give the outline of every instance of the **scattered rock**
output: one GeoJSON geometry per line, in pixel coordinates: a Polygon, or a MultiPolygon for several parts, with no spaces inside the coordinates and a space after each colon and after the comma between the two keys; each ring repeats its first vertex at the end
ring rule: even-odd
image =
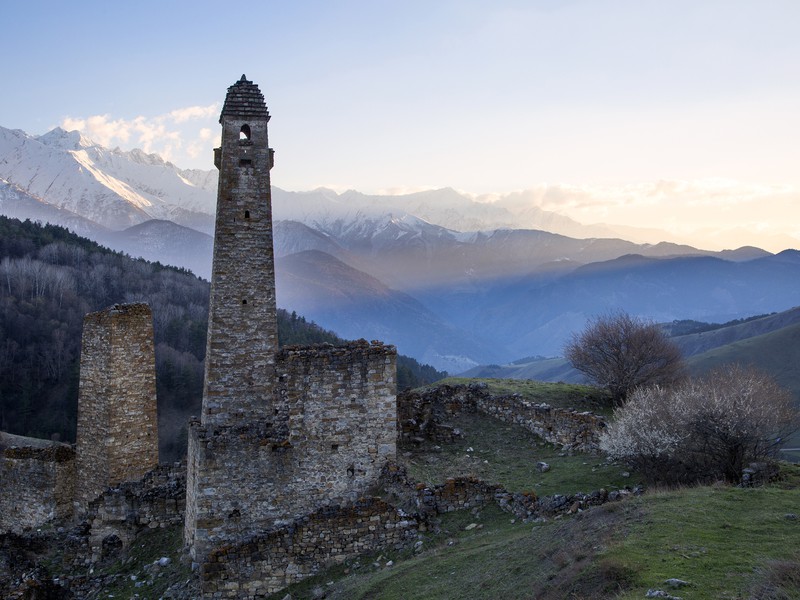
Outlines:
{"type": "Polygon", "coordinates": [[[168,557],[161,557],[158,561],[159,566],[163,567],[168,565],[171,563],[171,559],[168,557]]]}
{"type": "Polygon", "coordinates": [[[797,520],[797,514],[793,513],[788,513],[784,515],[784,518],[788,520],[797,520]]]}
{"type": "Polygon", "coordinates": [[[682,600],[682,597],[673,596],[666,592],[662,590],[649,589],[645,595],[646,598],[663,598],[667,600],[682,600]]]}
{"type": "Polygon", "coordinates": [[[691,584],[686,581],[676,578],[671,578],[664,581],[665,584],[671,587],[676,589],[688,586],[691,584]]]}
{"type": "Polygon", "coordinates": [[[540,461],[536,465],[536,469],[540,472],[545,472],[549,471],[551,467],[548,463],[540,461]]]}
{"type": "Polygon", "coordinates": [[[475,529],[477,526],[477,524],[475,523],[469,523],[464,529],[468,531],[469,530],[475,529]]]}
{"type": "Polygon", "coordinates": [[[325,590],[322,587],[318,586],[312,590],[312,598],[315,600],[320,600],[324,598],[325,598],[326,594],[325,590]]]}

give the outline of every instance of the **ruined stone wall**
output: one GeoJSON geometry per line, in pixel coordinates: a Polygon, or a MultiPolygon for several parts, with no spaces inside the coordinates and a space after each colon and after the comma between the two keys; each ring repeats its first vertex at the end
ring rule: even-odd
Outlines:
{"type": "Polygon", "coordinates": [[[201,566],[201,585],[204,597],[240,599],[262,597],[312,575],[333,564],[339,564],[356,555],[384,548],[400,548],[416,536],[417,522],[378,498],[361,499],[345,507],[333,506],[321,508],[286,525],[274,528],[212,552],[207,562],[201,566]]]}
{"type": "Polygon", "coordinates": [[[186,540],[199,562],[216,547],[233,541],[245,534],[290,522],[323,506],[352,503],[378,483],[382,467],[396,456],[396,350],[391,346],[361,341],[342,346],[288,347],[279,353],[276,360],[278,378],[273,419],[235,426],[206,426],[194,421],[190,426],[186,540]]]}
{"type": "Polygon", "coordinates": [[[71,516],[75,477],[75,452],[70,446],[61,444],[44,447],[16,447],[0,448],[0,532],[9,531],[19,532],[27,528],[37,527],[55,518],[65,518],[71,516]]]}
{"type": "Polygon", "coordinates": [[[370,344],[363,340],[342,346],[287,347],[278,354],[279,391],[283,404],[288,407],[289,443],[294,446],[304,445],[306,458],[293,475],[309,483],[314,494],[323,497],[329,496],[333,502],[343,499],[353,501],[378,481],[382,467],[396,456],[396,348],[376,342],[370,344]]]}
{"type": "Polygon", "coordinates": [[[106,489],[101,495],[89,504],[86,517],[90,526],[89,541],[92,562],[108,557],[108,552],[128,546],[135,535],[143,529],[162,528],[183,523],[185,518],[186,480],[186,464],[177,463],[173,465],[161,465],[149,472],[140,480],[132,482],[125,482],[115,487],[106,489]]]}
{"type": "Polygon", "coordinates": [[[599,435],[605,427],[605,419],[592,413],[553,407],[549,405],[529,402],[516,395],[493,396],[481,385],[459,385],[455,386],[441,386],[421,392],[411,391],[398,395],[398,423],[400,436],[404,439],[410,439],[416,436],[428,437],[435,440],[446,441],[453,431],[446,424],[447,417],[463,412],[471,413],[480,412],[503,421],[520,425],[549,442],[570,449],[587,452],[599,452],[599,435]]]}
{"type": "Polygon", "coordinates": [[[152,315],[148,304],[139,303],[118,305],[87,315],[84,320],[81,356],[77,433],[77,469],[76,506],[80,512],[107,488],[121,482],[137,480],[158,464],[158,444],[154,349],[152,315]]]}

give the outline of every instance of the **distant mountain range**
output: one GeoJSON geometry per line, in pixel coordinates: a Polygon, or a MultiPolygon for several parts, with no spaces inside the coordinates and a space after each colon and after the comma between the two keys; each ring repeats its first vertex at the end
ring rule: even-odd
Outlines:
{"type": "MultiPolygon", "coordinates": [[[[378,339],[397,344],[401,351],[449,372],[459,372],[477,364],[508,361],[531,354],[557,355],[569,333],[583,326],[587,317],[615,308],[658,320],[691,319],[721,321],[785,309],[800,304],[800,262],[795,251],[774,255],[754,247],[714,253],[674,243],[642,244],[619,239],[610,226],[585,226],[562,215],[538,209],[523,193],[511,194],[492,203],[479,202],[449,188],[396,196],[369,196],[352,190],[341,194],[325,189],[289,193],[273,186],[273,204],[279,304],[347,337],[378,339]]],[[[210,272],[217,171],[182,170],[156,156],[137,151],[108,150],[75,133],[56,129],[40,137],[0,127],[0,214],[60,224],[119,251],[188,268],[207,279],[210,272]]],[[[635,239],[653,239],[657,231],[626,231],[635,239]]]]}
{"type": "MultiPolygon", "coordinates": [[[[800,307],[737,323],[725,324],[697,333],[676,336],[672,338],[686,358],[690,373],[700,375],[724,364],[733,363],[753,366],[771,375],[781,385],[792,393],[796,404],[800,409],[800,371],[797,367],[800,362],[800,307]]],[[[532,379],[546,381],[580,383],[586,382],[585,376],[576,370],[563,358],[547,358],[540,356],[532,356],[502,365],[494,364],[475,367],[461,374],[466,377],[487,378],[532,379]]],[[[800,430],[788,441],[786,447],[800,447],[800,430]]]]}

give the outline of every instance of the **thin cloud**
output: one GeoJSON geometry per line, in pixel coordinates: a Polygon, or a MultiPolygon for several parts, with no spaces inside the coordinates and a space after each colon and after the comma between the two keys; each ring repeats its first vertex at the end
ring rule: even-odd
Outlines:
{"type": "Polygon", "coordinates": [[[92,140],[104,146],[121,143],[126,145],[130,140],[132,128],[132,123],[121,119],[113,119],[107,114],[104,115],[96,115],[86,118],[75,118],[67,117],[62,121],[61,126],[64,130],[71,131],[76,130],[92,140]]]}
{"type": "Polygon", "coordinates": [[[169,117],[176,123],[182,123],[190,120],[205,119],[214,116],[218,111],[218,103],[214,103],[205,107],[201,106],[194,106],[177,109],[170,112],[169,117]]]}
{"type": "Polygon", "coordinates": [[[61,127],[69,131],[76,130],[86,137],[99,144],[108,147],[119,146],[127,150],[138,148],[148,153],[156,153],[166,160],[181,162],[186,158],[195,158],[211,148],[213,139],[213,132],[210,125],[219,108],[218,102],[207,106],[192,106],[175,109],[165,114],[152,117],[138,116],[132,119],[114,118],[108,114],[93,115],[88,117],[66,117],[62,120],[61,127]],[[203,126],[196,128],[197,121],[203,126]]]}

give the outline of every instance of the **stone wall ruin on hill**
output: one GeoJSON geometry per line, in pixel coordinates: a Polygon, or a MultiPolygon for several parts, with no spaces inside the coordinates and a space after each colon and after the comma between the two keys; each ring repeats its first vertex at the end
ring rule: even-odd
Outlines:
{"type": "MultiPolygon", "coordinates": [[[[264,531],[275,531],[324,508],[336,506],[345,511],[359,504],[380,479],[382,467],[395,456],[396,436],[395,368],[396,352],[393,346],[360,341],[341,346],[326,345],[284,348],[277,354],[274,411],[272,420],[232,426],[205,426],[195,421],[190,428],[189,459],[198,463],[190,471],[187,496],[186,539],[204,573],[203,594],[212,595],[229,588],[228,574],[235,566],[216,551],[220,548],[240,547],[244,539],[264,531]],[[221,571],[220,560],[227,565],[221,571]]],[[[350,534],[339,533],[336,544],[320,544],[313,554],[318,564],[328,564],[342,554],[377,543],[374,533],[353,523],[350,534]]],[[[264,559],[248,559],[242,565],[258,582],[283,580],[285,569],[264,559]]],[[[301,547],[280,554],[285,557],[299,553],[301,547]]],[[[387,512],[380,520],[392,519],[387,512]]]]}
{"type": "Polygon", "coordinates": [[[67,444],[41,442],[42,440],[12,436],[0,433],[0,510],[0,532],[7,531],[19,532],[32,527],[38,527],[51,520],[68,518],[72,513],[75,479],[75,450],[67,444]]]}
{"type": "Polygon", "coordinates": [[[593,453],[599,452],[599,435],[606,426],[604,418],[591,412],[553,407],[547,404],[530,402],[517,395],[492,395],[486,385],[478,383],[466,385],[442,385],[431,388],[404,392],[398,395],[398,437],[401,442],[407,442],[416,437],[426,437],[435,441],[446,442],[454,436],[452,427],[447,424],[448,419],[460,413],[482,413],[508,423],[518,424],[547,441],[569,450],[593,453]]]}

